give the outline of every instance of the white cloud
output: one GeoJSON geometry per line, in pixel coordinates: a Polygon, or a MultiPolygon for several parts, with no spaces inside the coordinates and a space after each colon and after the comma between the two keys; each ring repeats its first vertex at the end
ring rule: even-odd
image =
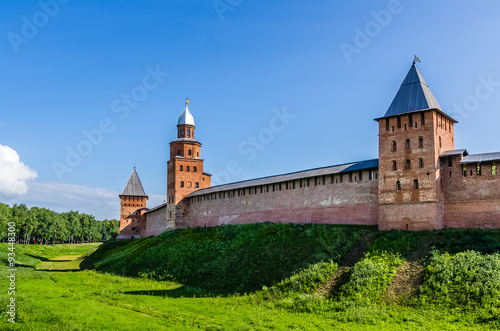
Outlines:
{"type": "MultiPolygon", "coordinates": [[[[64,212],[72,210],[87,214],[94,215],[98,220],[109,219],[119,219],[120,215],[120,207],[119,192],[103,188],[91,188],[86,186],[56,182],[48,182],[38,181],[29,183],[30,188],[27,195],[20,198],[0,199],[3,202],[10,205],[23,203],[30,207],[34,206],[47,208],[59,212],[64,212]]],[[[164,195],[156,194],[149,195],[148,206],[150,208],[162,203],[165,199],[164,195]]]]}
{"type": "Polygon", "coordinates": [[[37,173],[21,162],[19,156],[15,150],[7,146],[0,145],[0,194],[8,196],[14,196],[25,195],[28,191],[27,181],[34,179],[38,176],[37,173]]]}

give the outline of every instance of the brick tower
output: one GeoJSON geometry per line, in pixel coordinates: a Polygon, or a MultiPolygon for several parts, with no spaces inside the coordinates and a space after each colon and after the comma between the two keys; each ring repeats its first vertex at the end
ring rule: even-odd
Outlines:
{"type": "Polygon", "coordinates": [[[379,204],[378,223],[381,230],[397,229],[412,230],[438,229],[443,227],[443,195],[441,185],[441,175],[439,156],[443,151],[454,150],[454,124],[458,122],[444,113],[417,68],[414,62],[389,108],[383,117],[376,119],[379,124],[379,204]]]}
{"type": "Polygon", "coordinates": [[[211,183],[211,175],[203,172],[203,160],[200,155],[201,151],[201,143],[195,140],[195,124],[194,119],[188,108],[188,104],[190,101],[186,99],[185,108],[178,120],[177,127],[177,139],[170,143],[170,159],[167,163],[167,219],[172,221],[175,217],[175,205],[187,195],[196,190],[204,188],[210,187],[211,183]]]}
{"type": "Polygon", "coordinates": [[[119,195],[121,202],[120,229],[120,234],[117,238],[117,240],[135,238],[140,238],[141,233],[145,227],[145,220],[143,216],[144,212],[147,211],[146,205],[147,203],[148,197],[145,193],[142,184],[134,167],[133,171],[121,195],[119,195]]]}

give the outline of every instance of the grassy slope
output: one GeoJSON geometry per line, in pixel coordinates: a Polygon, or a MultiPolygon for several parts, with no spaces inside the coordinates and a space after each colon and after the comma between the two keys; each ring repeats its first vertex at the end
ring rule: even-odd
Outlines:
{"type": "MultiPolygon", "coordinates": [[[[55,272],[37,271],[33,268],[73,269],[76,263],[68,257],[90,253],[96,246],[17,246],[18,260],[24,267],[19,268],[18,319],[17,329],[81,330],[94,329],[110,330],[155,329],[183,330],[190,329],[218,330],[291,329],[411,329],[440,330],[444,329],[471,330],[500,329],[498,258],[500,250],[500,231],[456,230],[429,232],[379,232],[369,227],[341,227],[322,225],[288,225],[256,224],[231,227],[192,229],[170,232],[158,237],[102,245],[80,264],[86,268],[96,267],[107,274],[93,271],[71,272],[55,272]],[[433,247],[422,292],[407,306],[390,306],[380,303],[380,298],[405,257],[424,241],[433,247]],[[313,294],[316,288],[335,272],[337,265],[358,240],[369,233],[375,235],[364,256],[352,269],[340,290],[326,299],[313,294]],[[172,280],[158,282],[147,277],[172,280]],[[487,284],[488,291],[481,291],[481,284],[487,284]],[[249,295],[230,294],[237,292],[253,293],[249,295]],[[479,299],[474,299],[473,293],[480,293],[479,299]],[[68,262],[58,262],[63,255],[68,262]],[[180,262],[184,267],[175,269],[180,262]],[[154,262],[142,264],[141,260],[154,262]]],[[[1,269],[5,269],[6,245],[0,244],[1,269]]],[[[0,297],[3,308],[7,298],[3,291],[0,297]]],[[[7,285],[2,276],[1,288],[7,285]]]]}

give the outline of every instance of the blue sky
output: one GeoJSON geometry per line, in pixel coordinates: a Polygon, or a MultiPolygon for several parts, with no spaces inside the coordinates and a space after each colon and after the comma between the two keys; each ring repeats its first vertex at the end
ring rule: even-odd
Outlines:
{"type": "Polygon", "coordinates": [[[378,157],[377,124],[372,120],[384,114],[417,53],[422,62],[418,67],[444,111],[461,121],[456,127],[456,148],[467,148],[470,153],[500,151],[498,132],[500,97],[500,3],[493,1],[379,1],[361,2],[276,0],[116,1],[43,0],[22,2],[7,0],[1,3],[0,63],[3,78],[0,82],[0,146],[0,202],[25,203],[62,211],[72,209],[93,214],[101,219],[119,217],[118,197],[135,165],[152,205],[162,202],[166,189],[166,165],[169,142],[175,138],[175,126],[187,95],[191,100],[190,109],[195,118],[206,171],[215,175],[216,182],[235,181],[378,157]],[[260,150],[250,148],[251,137],[257,137],[260,150]],[[278,123],[273,118],[285,114],[288,118],[278,123]],[[227,167],[238,169],[228,174],[227,167]]]}

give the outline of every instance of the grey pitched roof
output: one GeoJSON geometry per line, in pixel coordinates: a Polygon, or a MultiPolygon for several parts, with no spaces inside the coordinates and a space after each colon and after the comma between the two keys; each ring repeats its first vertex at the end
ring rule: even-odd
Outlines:
{"type": "Polygon", "coordinates": [[[468,154],[469,153],[465,150],[467,149],[457,149],[459,150],[454,150],[446,151],[440,154],[439,157],[444,157],[453,156],[462,155],[467,156],[468,154]]]}
{"type": "Polygon", "coordinates": [[[431,91],[429,87],[414,64],[413,64],[400,87],[396,95],[384,116],[387,117],[427,109],[437,109],[442,111],[440,106],[431,91]]]}
{"type": "Polygon", "coordinates": [[[165,203],[163,203],[150,209],[146,212],[145,213],[145,214],[150,213],[157,210],[167,206],[167,205],[166,201],[165,203]]]}
{"type": "Polygon", "coordinates": [[[493,153],[473,154],[464,157],[460,163],[462,164],[473,163],[487,162],[496,161],[500,160],[500,152],[497,152],[493,153]]]}
{"type": "Polygon", "coordinates": [[[135,167],[134,167],[133,171],[121,195],[124,196],[140,196],[147,197],[137,173],[135,167]]]}
{"type": "Polygon", "coordinates": [[[339,173],[374,168],[378,168],[378,159],[369,160],[325,167],[307,170],[286,174],[272,176],[238,182],[221,185],[198,190],[189,194],[188,197],[196,196],[206,194],[248,187],[263,185],[311,177],[334,174],[339,173]]]}

